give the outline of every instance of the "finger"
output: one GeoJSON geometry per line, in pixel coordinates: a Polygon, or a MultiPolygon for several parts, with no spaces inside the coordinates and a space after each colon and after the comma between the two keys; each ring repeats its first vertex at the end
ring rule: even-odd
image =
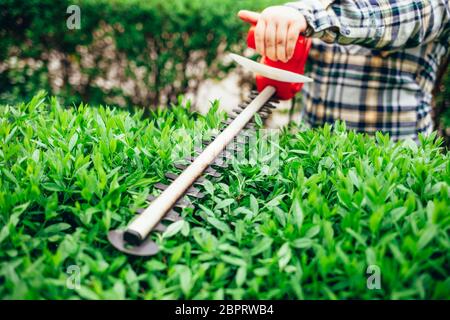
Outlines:
{"type": "Polygon", "coordinates": [[[289,60],[293,57],[295,50],[296,45],[298,40],[301,29],[301,24],[297,23],[294,23],[289,26],[287,35],[286,50],[287,59],[289,60]]]}
{"type": "Polygon", "coordinates": [[[276,27],[275,23],[270,23],[266,26],[264,43],[265,47],[265,55],[270,59],[274,61],[278,60],[277,59],[276,54],[276,27]]]}
{"type": "Polygon", "coordinates": [[[287,62],[287,55],[286,51],[287,47],[286,41],[287,43],[288,24],[283,22],[278,24],[277,28],[276,37],[276,55],[277,59],[282,61],[283,62],[287,62]]]}
{"type": "Polygon", "coordinates": [[[264,39],[265,35],[266,25],[265,21],[261,20],[259,20],[256,26],[255,31],[255,39],[256,51],[263,56],[265,56],[265,50],[264,39]]]}
{"type": "Polygon", "coordinates": [[[261,14],[253,11],[245,10],[240,10],[238,13],[238,17],[245,22],[255,25],[256,25],[259,19],[260,15],[261,14]]]}

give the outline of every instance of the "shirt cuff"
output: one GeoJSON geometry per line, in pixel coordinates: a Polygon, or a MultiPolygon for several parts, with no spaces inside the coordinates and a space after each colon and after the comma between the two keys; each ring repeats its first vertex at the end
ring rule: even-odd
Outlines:
{"type": "Polygon", "coordinates": [[[343,36],[340,23],[337,17],[332,10],[327,10],[335,0],[303,0],[301,1],[291,2],[284,5],[298,10],[306,19],[308,26],[304,34],[307,37],[315,37],[329,43],[336,42],[339,37],[343,36]]]}

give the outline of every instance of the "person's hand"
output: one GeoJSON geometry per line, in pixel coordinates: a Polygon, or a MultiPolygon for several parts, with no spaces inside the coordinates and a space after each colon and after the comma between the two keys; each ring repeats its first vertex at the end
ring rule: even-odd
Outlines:
{"type": "Polygon", "coordinates": [[[292,58],[299,35],[306,30],[307,24],[303,15],[293,8],[282,6],[274,6],[266,8],[261,14],[252,11],[242,10],[237,15],[243,20],[250,23],[256,24],[255,34],[256,50],[260,54],[274,61],[280,60],[285,63],[292,58]]]}

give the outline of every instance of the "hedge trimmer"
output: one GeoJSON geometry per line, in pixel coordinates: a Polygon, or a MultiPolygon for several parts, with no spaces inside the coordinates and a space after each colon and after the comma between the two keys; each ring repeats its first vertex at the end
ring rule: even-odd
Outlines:
{"type": "MultiPolygon", "coordinates": [[[[249,100],[232,111],[237,114],[224,124],[228,125],[211,141],[204,141],[206,148],[200,151],[198,157],[188,159],[190,166],[177,164],[174,166],[184,171],[178,176],[172,173],[166,173],[166,177],[173,181],[169,186],[159,183],[154,186],[163,192],[157,197],[149,196],[150,205],[144,210],[140,210],[138,216],[123,229],[110,231],[107,238],[115,248],[127,254],[139,256],[150,256],[156,254],[160,249],[150,236],[152,231],[162,232],[167,228],[161,221],[176,221],[182,219],[177,210],[192,206],[189,198],[200,198],[204,196],[197,187],[206,176],[220,177],[220,173],[213,168],[223,164],[217,158],[227,156],[224,151],[228,144],[240,134],[243,129],[254,129],[252,122],[255,114],[258,113],[262,119],[266,119],[271,113],[277,98],[287,100],[293,98],[301,89],[303,83],[312,81],[311,79],[302,75],[311,43],[310,39],[300,36],[295,49],[292,59],[285,63],[263,57],[259,63],[235,54],[231,54],[233,60],[256,74],[256,83],[258,92],[252,92],[249,100]]],[[[255,49],[254,24],[248,34],[247,42],[249,47],[255,49]]]]}

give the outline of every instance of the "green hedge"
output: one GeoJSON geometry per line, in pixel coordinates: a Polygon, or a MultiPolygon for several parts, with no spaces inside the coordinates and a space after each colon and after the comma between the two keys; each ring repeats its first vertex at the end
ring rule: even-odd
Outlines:
{"type": "Polygon", "coordinates": [[[58,95],[69,103],[87,101],[93,104],[105,103],[124,106],[135,105],[156,105],[167,100],[174,102],[178,94],[195,89],[205,77],[222,77],[228,67],[220,65],[219,55],[228,50],[241,51],[245,45],[245,33],[248,27],[235,16],[241,8],[262,9],[275,1],[227,0],[154,0],[150,1],[138,0],[60,0],[0,0],[0,61],[6,59],[6,67],[0,69],[0,102],[20,101],[23,97],[30,97],[41,89],[58,95]],[[73,4],[79,5],[81,12],[81,30],[67,30],[66,20],[70,16],[66,12],[67,7],[73,4]],[[59,65],[51,65],[50,61],[59,61],[59,65]],[[191,72],[192,66],[196,67],[195,72],[191,72]]]}
{"type": "Polygon", "coordinates": [[[168,171],[176,171],[169,155],[175,146],[168,137],[178,128],[217,128],[223,116],[216,113],[217,105],[204,117],[190,112],[188,105],[181,103],[170,111],[159,110],[151,113],[150,119],[143,119],[140,112],[133,114],[121,110],[83,106],[65,109],[54,99],[47,99],[41,94],[29,102],[0,108],[0,298],[45,298],[50,299],[73,298],[96,299],[103,298],[201,298],[263,298],[267,299],[378,298],[449,298],[450,154],[441,152],[441,139],[421,137],[421,147],[410,141],[394,143],[380,133],[374,138],[346,131],[343,124],[316,130],[285,130],[280,133],[279,146],[280,168],[265,175],[264,167],[248,163],[234,163],[222,178],[206,185],[204,199],[195,201],[197,210],[185,209],[183,222],[174,223],[163,236],[153,235],[163,250],[153,258],[130,258],[113,249],[106,239],[107,230],[125,225],[150,192],[155,193],[153,186],[168,171]],[[369,290],[366,285],[370,274],[377,266],[381,274],[381,290],[369,290]],[[80,288],[72,290],[67,286],[72,266],[80,270],[80,288]]]}

